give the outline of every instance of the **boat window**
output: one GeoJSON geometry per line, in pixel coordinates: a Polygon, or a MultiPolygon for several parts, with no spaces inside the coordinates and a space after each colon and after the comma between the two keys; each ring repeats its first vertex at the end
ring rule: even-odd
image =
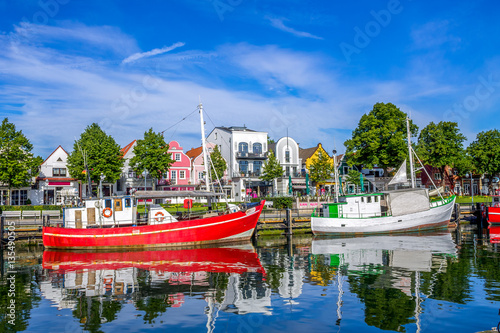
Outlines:
{"type": "Polygon", "coordinates": [[[361,202],[364,202],[364,197],[361,197],[361,202]]]}
{"type": "Polygon", "coordinates": [[[131,207],[131,198],[125,198],[125,207],[127,208],[131,207]]]}
{"type": "Polygon", "coordinates": [[[371,196],[367,197],[367,203],[371,203],[372,202],[372,198],[370,197],[371,196]]]}
{"type": "Polygon", "coordinates": [[[377,196],[374,197],[374,202],[378,202],[379,197],[377,196]]]}
{"type": "Polygon", "coordinates": [[[112,203],[111,199],[106,199],[105,201],[104,199],[105,208],[112,208],[112,203]]]}

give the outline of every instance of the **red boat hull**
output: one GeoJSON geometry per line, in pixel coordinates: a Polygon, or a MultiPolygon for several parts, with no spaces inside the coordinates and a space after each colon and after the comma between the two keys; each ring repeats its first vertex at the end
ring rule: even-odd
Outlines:
{"type": "Polygon", "coordinates": [[[175,272],[212,272],[237,273],[252,272],[265,273],[257,254],[252,248],[228,248],[222,247],[220,248],[202,248],[180,249],[148,251],[106,252],[90,252],[58,251],[46,250],[43,254],[43,268],[65,272],[86,269],[100,270],[105,269],[113,270],[131,267],[149,270],[175,272]]]}
{"type": "Polygon", "coordinates": [[[488,207],[487,210],[488,221],[490,224],[494,224],[500,226],[500,207],[495,207],[497,206],[493,207],[488,207]]]}
{"type": "Polygon", "coordinates": [[[208,244],[213,243],[226,243],[250,239],[254,231],[264,204],[263,200],[259,205],[244,211],[195,220],[189,220],[157,225],[135,226],[128,227],[84,229],[57,227],[43,227],[43,243],[46,248],[70,249],[131,248],[138,248],[165,247],[208,244]]]}

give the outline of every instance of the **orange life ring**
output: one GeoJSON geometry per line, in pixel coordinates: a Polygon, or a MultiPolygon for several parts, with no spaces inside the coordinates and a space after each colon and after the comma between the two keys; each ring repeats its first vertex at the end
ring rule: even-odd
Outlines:
{"type": "Polygon", "coordinates": [[[155,218],[156,216],[160,216],[162,217],[160,218],[157,217],[156,220],[158,222],[163,222],[164,218],[164,214],[162,212],[158,212],[155,214],[155,218]]]}
{"type": "Polygon", "coordinates": [[[104,217],[108,218],[112,216],[112,212],[111,208],[107,207],[108,208],[104,208],[102,213],[104,217]]]}

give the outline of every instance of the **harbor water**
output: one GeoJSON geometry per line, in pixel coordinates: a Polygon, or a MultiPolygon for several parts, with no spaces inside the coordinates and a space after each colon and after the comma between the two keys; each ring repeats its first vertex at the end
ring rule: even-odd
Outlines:
{"type": "Polygon", "coordinates": [[[497,244],[491,241],[487,232],[463,228],[459,231],[348,238],[316,238],[309,236],[286,238],[259,238],[256,242],[228,247],[219,247],[127,252],[70,252],[44,251],[39,247],[17,247],[15,266],[9,266],[5,258],[2,264],[1,305],[2,311],[0,328],[4,331],[54,332],[286,332],[479,332],[492,330],[500,320],[500,250],[497,244]],[[13,298],[16,304],[13,313],[8,306],[13,298]]]}

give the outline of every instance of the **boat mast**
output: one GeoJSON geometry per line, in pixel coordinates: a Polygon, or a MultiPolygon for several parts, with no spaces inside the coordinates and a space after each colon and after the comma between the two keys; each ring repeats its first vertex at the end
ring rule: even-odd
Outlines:
{"type": "Polygon", "coordinates": [[[410,166],[411,184],[412,188],[415,188],[416,187],[415,183],[414,166],[413,156],[411,142],[411,135],[410,128],[409,119],[408,115],[406,119],[407,125],[407,134],[408,146],[409,158],[410,166]]]}
{"type": "Polygon", "coordinates": [[[200,115],[201,128],[202,146],[203,155],[205,172],[205,180],[206,190],[210,192],[210,182],[209,180],[210,178],[208,166],[208,155],[206,150],[205,133],[204,124],[203,111],[203,107],[201,101],[198,107],[200,115]]]}

